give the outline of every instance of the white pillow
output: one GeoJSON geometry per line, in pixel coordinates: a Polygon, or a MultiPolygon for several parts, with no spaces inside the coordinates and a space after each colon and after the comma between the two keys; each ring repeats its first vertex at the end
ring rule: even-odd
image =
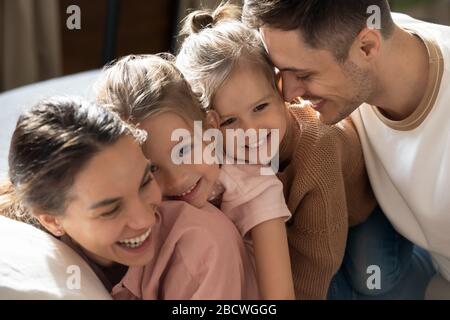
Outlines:
{"type": "Polygon", "coordinates": [[[28,109],[42,99],[57,95],[57,96],[66,95],[75,95],[90,99],[94,98],[93,86],[100,72],[99,69],[81,73],[53,79],[29,85],[2,93],[0,95],[0,105],[1,109],[0,116],[0,177],[6,177],[7,169],[7,159],[11,137],[15,127],[18,118],[24,109],[28,109]]]}
{"type": "Polygon", "coordinates": [[[0,216],[0,299],[111,299],[111,297],[93,271],[84,260],[67,245],[48,234],[30,225],[0,216]]]}

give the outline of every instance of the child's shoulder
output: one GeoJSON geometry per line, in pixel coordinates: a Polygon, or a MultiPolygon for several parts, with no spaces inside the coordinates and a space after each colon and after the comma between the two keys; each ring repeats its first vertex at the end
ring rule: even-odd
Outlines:
{"type": "Polygon", "coordinates": [[[299,144],[302,145],[306,144],[311,154],[312,149],[318,149],[319,151],[328,152],[341,148],[348,149],[353,147],[360,148],[360,142],[355,128],[350,118],[347,118],[333,125],[328,125],[321,122],[319,118],[319,113],[307,104],[302,104],[300,105],[293,105],[289,106],[289,110],[299,128],[302,139],[299,139],[299,144]]]}
{"type": "Polygon", "coordinates": [[[208,202],[201,208],[197,208],[183,201],[170,201],[164,201],[159,209],[160,213],[160,217],[159,228],[157,232],[162,241],[161,246],[170,251],[177,248],[184,252],[201,251],[206,252],[211,249],[218,250],[232,240],[237,245],[241,237],[234,225],[221,211],[208,202]]]}
{"type": "Polygon", "coordinates": [[[320,124],[319,116],[317,112],[307,103],[297,103],[293,104],[289,104],[288,109],[290,113],[297,122],[300,123],[308,122],[309,123],[320,124]]]}
{"type": "Polygon", "coordinates": [[[317,113],[314,109],[308,106],[290,108],[291,113],[299,125],[299,138],[297,141],[291,161],[292,170],[295,174],[303,177],[310,176],[314,177],[311,181],[321,180],[326,181],[332,176],[338,174],[347,175],[353,172],[354,168],[360,166],[360,162],[363,161],[362,154],[362,150],[356,130],[350,118],[345,119],[334,125],[326,125],[321,122],[317,113]]]}

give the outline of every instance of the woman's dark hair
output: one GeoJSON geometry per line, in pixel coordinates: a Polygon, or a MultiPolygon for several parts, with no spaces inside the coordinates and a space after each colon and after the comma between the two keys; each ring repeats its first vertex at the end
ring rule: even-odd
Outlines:
{"type": "Polygon", "coordinates": [[[258,28],[264,25],[286,31],[298,29],[306,44],[313,48],[326,48],[330,50],[338,61],[342,62],[346,60],[351,45],[361,30],[366,26],[372,11],[367,9],[376,7],[380,9],[380,31],[384,38],[389,38],[394,29],[394,23],[392,19],[388,0],[245,0],[242,18],[245,23],[254,28],[258,28]]]}
{"type": "Polygon", "coordinates": [[[90,159],[103,148],[112,145],[122,137],[128,135],[135,137],[141,143],[145,138],[145,133],[130,126],[121,120],[119,116],[109,111],[105,108],[85,101],[79,98],[57,97],[42,101],[21,115],[18,120],[11,141],[9,153],[9,179],[0,185],[0,214],[16,220],[22,221],[36,225],[37,221],[32,214],[32,209],[38,209],[50,214],[60,215],[64,213],[70,194],[70,190],[76,176],[90,159]]]}

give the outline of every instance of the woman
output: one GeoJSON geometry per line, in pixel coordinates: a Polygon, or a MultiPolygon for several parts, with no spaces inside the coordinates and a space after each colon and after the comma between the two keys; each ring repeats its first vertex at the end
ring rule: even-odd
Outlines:
{"type": "Polygon", "coordinates": [[[206,213],[182,202],[161,202],[161,192],[152,175],[152,166],[142,153],[140,144],[145,141],[146,133],[128,125],[117,116],[103,108],[78,99],[64,98],[55,98],[41,102],[20,116],[13,135],[9,155],[9,181],[2,185],[0,190],[0,212],[9,217],[35,224],[64,241],[87,260],[115,299],[230,299],[253,298],[255,293],[246,286],[248,279],[254,277],[243,243],[231,222],[211,207],[206,213]]]}

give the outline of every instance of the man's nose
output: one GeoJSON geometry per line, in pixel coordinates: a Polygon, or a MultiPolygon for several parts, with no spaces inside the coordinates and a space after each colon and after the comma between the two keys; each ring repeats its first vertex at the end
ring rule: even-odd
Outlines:
{"type": "Polygon", "coordinates": [[[306,88],[303,82],[304,81],[299,80],[292,74],[282,74],[282,91],[283,97],[286,102],[291,102],[295,100],[296,98],[304,96],[306,93],[306,88]]]}

